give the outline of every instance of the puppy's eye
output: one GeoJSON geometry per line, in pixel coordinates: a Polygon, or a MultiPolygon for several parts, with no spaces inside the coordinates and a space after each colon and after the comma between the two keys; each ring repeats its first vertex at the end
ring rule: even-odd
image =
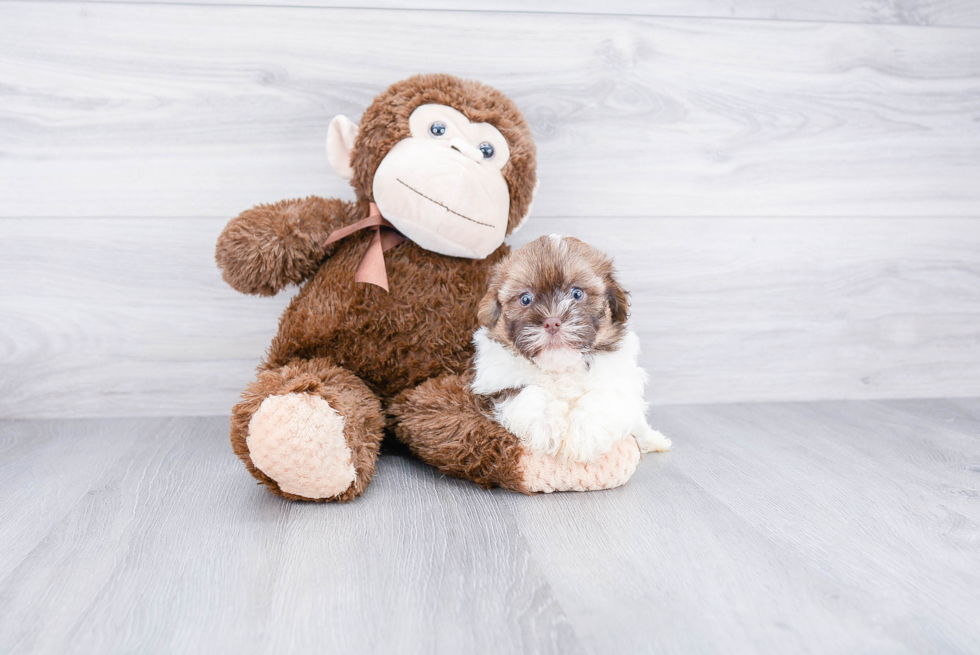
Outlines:
{"type": "Polygon", "coordinates": [[[519,301],[522,306],[528,306],[532,303],[533,299],[533,295],[529,293],[525,293],[520,297],[519,301]]]}
{"type": "Polygon", "coordinates": [[[577,301],[581,301],[585,296],[585,292],[579,288],[571,288],[571,297],[577,301]]]}
{"type": "Polygon", "coordinates": [[[446,132],[446,128],[445,124],[439,121],[436,121],[430,126],[429,130],[432,135],[436,137],[442,137],[446,132]]]}
{"type": "Polygon", "coordinates": [[[483,159],[489,159],[493,157],[495,151],[492,145],[488,142],[484,142],[480,144],[479,148],[483,155],[483,159]]]}

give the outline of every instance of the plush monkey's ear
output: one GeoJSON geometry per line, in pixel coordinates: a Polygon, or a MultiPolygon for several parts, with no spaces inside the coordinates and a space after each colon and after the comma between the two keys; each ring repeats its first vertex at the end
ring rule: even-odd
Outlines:
{"type": "Polygon", "coordinates": [[[326,148],[328,159],[333,169],[342,177],[348,180],[353,178],[353,170],[350,163],[351,155],[359,127],[346,116],[338,115],[331,120],[326,141],[326,148]]]}
{"type": "Polygon", "coordinates": [[[628,294],[619,284],[614,275],[610,274],[606,280],[606,285],[607,289],[606,293],[610,308],[613,322],[619,324],[624,324],[627,320],[629,316],[629,307],[628,294]]]}
{"type": "Polygon", "coordinates": [[[521,229],[530,215],[535,197],[540,185],[540,180],[536,179],[531,191],[530,197],[523,214],[515,220],[512,216],[508,226],[507,236],[509,236],[521,229]]]}

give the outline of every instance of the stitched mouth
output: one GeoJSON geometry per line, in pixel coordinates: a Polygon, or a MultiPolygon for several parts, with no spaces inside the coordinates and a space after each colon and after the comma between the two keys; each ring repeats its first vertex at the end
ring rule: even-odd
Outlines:
{"type": "Polygon", "coordinates": [[[412,187],[400,179],[396,178],[398,182],[410,190],[427,200],[445,209],[451,213],[476,224],[491,228],[495,227],[493,225],[487,224],[468,217],[455,211],[443,204],[427,196],[418,190],[412,187]]]}

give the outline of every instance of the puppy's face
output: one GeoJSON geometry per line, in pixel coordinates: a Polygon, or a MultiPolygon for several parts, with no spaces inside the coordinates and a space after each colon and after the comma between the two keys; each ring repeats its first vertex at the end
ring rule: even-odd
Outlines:
{"type": "Polygon", "coordinates": [[[598,250],[575,238],[553,235],[540,238],[515,251],[495,267],[488,291],[481,302],[479,318],[494,340],[510,345],[513,349],[545,370],[563,370],[571,367],[596,352],[615,350],[621,340],[628,315],[627,295],[617,282],[611,260],[598,250]]]}

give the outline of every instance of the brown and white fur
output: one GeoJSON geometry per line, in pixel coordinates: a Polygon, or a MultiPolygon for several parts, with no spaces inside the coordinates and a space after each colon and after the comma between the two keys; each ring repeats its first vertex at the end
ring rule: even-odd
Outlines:
{"type": "Polygon", "coordinates": [[[627,295],[617,282],[611,260],[595,248],[573,237],[554,235],[539,238],[511,254],[494,268],[489,290],[479,307],[482,326],[474,335],[475,352],[471,392],[492,398],[494,418],[532,451],[582,463],[593,461],[609,452],[615,444],[632,434],[642,452],[667,450],[672,442],[647,424],[644,395],[647,373],[638,365],[639,339],[627,326],[628,310],[627,295]]]}

